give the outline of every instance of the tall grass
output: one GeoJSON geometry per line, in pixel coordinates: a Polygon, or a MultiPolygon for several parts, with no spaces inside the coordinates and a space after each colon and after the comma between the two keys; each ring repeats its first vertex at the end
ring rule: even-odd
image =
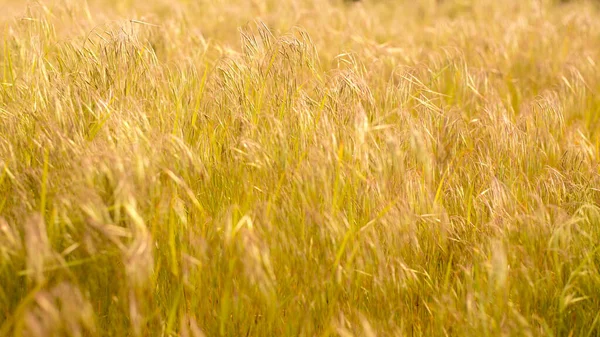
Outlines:
{"type": "Polygon", "coordinates": [[[50,1],[27,4],[3,0],[0,23],[0,336],[596,336],[600,334],[600,43],[600,12],[593,2],[516,1],[365,1],[351,4],[331,0],[177,1],[50,1]]]}

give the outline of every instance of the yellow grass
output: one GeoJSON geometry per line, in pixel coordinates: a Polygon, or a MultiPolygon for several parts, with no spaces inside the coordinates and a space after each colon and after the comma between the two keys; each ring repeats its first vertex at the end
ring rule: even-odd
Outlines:
{"type": "Polygon", "coordinates": [[[127,0],[71,0],[32,2],[0,0],[0,336],[599,336],[600,327],[600,9],[592,1],[508,0],[385,1],[373,0],[351,3],[335,0],[127,0]]]}

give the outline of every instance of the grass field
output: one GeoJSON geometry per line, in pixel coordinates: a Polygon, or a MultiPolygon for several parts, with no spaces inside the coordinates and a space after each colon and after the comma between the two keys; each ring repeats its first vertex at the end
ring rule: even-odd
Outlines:
{"type": "Polygon", "coordinates": [[[71,0],[32,2],[0,0],[0,336],[570,336],[600,336],[600,6],[594,1],[506,0],[387,1],[367,0],[353,4],[335,0],[126,0],[71,0]]]}

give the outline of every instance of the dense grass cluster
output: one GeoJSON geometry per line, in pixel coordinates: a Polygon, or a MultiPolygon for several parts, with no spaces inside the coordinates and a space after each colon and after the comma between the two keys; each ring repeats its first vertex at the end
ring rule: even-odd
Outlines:
{"type": "Polygon", "coordinates": [[[36,3],[4,0],[0,2],[0,275],[0,336],[596,336],[600,335],[600,13],[595,3],[585,1],[515,0],[398,1],[368,0],[356,3],[332,0],[177,0],[67,0],[36,3]]]}

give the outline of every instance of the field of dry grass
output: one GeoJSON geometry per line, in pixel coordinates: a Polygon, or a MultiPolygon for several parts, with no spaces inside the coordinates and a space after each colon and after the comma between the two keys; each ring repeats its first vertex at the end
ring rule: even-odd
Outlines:
{"type": "Polygon", "coordinates": [[[600,336],[600,8],[593,1],[509,0],[365,0],[354,4],[336,0],[86,0],[48,0],[28,3],[18,0],[0,0],[0,336],[600,336]]]}

